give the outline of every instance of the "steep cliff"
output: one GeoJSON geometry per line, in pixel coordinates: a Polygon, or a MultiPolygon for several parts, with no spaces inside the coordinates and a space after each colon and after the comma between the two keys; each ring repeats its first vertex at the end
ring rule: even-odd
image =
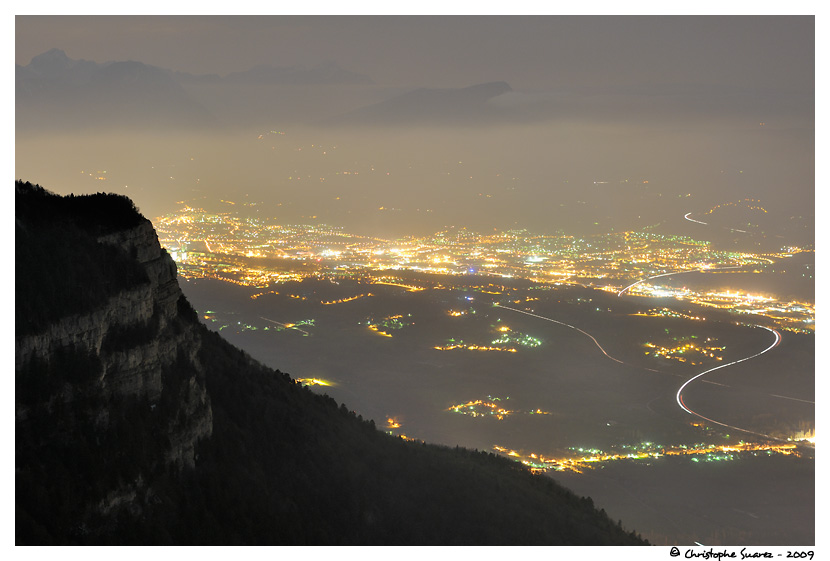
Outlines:
{"type": "MultiPolygon", "coordinates": [[[[181,317],[180,301],[184,298],[176,280],[176,265],[161,247],[151,223],[145,219],[132,220],[137,224],[122,230],[100,232],[71,220],[71,214],[61,226],[64,231],[75,226],[77,237],[87,233],[87,242],[105,246],[137,264],[141,283],[111,289],[101,304],[80,312],[54,317],[43,329],[33,329],[21,324],[15,339],[15,371],[21,373],[45,365],[58,366],[67,354],[91,358],[99,363],[82,386],[64,383],[42,401],[17,402],[16,416],[18,423],[26,422],[38,406],[50,411],[58,400],[65,406],[72,403],[79,392],[88,397],[95,396],[104,402],[122,399],[146,399],[153,410],[159,404],[164,388],[164,372],[174,369],[177,360],[192,365],[192,371],[181,381],[172,376],[168,384],[185,384],[188,388],[179,404],[182,412],[181,418],[165,429],[171,444],[166,453],[167,461],[179,465],[193,466],[196,441],[211,434],[212,424],[210,404],[196,358],[200,345],[200,338],[181,317]]],[[[47,210],[48,205],[60,205],[60,199],[30,185],[18,184],[17,198],[36,199],[36,213],[29,210],[32,201],[21,201],[17,218],[17,253],[29,252],[32,245],[49,244],[49,239],[35,239],[54,234],[43,228],[43,219],[55,220],[54,212],[47,210]]],[[[112,212],[104,198],[79,198],[76,206],[94,206],[96,215],[112,212]]],[[[18,284],[33,283],[32,272],[20,267],[16,272],[18,284]]],[[[56,282],[62,282],[67,270],[50,270],[46,261],[46,271],[38,274],[49,276],[56,282]]],[[[96,414],[99,426],[107,426],[109,412],[105,407],[96,414]]],[[[103,287],[87,286],[80,289],[101,291],[103,287]]],[[[18,302],[18,312],[27,306],[25,302],[18,302]]]]}
{"type": "Polygon", "coordinates": [[[16,183],[16,351],[16,542],[27,544],[643,544],[636,535],[613,523],[590,502],[515,463],[491,454],[404,441],[385,434],[347,408],[296,383],[288,376],[260,365],[201,324],[177,285],[175,264],[160,246],[152,227],[123,196],[58,197],[30,184],[16,183]]]}
{"type": "Polygon", "coordinates": [[[139,498],[154,493],[152,483],[160,472],[194,467],[197,443],[212,434],[212,412],[202,369],[197,359],[202,337],[193,329],[192,312],[177,284],[175,263],[159,245],[154,229],[125,199],[111,196],[60,198],[30,184],[17,183],[16,188],[16,330],[15,345],[17,482],[23,505],[29,492],[59,489],[46,503],[58,501],[71,528],[82,534],[118,510],[138,511],[139,498]]]}

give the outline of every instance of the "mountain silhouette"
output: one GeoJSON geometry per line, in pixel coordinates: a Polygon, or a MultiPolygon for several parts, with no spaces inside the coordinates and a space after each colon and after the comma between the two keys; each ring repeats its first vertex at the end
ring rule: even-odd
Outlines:
{"type": "Polygon", "coordinates": [[[426,123],[431,124],[473,124],[491,121],[503,115],[499,108],[488,103],[491,99],[512,91],[511,87],[505,82],[499,81],[475,85],[463,88],[449,89],[420,88],[369,106],[364,107],[330,120],[325,124],[340,125],[390,125],[426,123]]]}
{"type": "Polygon", "coordinates": [[[105,126],[115,128],[127,126],[149,128],[211,125],[216,121],[208,111],[193,99],[175,79],[171,72],[136,61],[127,61],[100,63],[71,59],[61,49],[52,49],[35,57],[25,66],[16,65],[16,123],[19,128],[61,127],[74,129],[105,126]]]}

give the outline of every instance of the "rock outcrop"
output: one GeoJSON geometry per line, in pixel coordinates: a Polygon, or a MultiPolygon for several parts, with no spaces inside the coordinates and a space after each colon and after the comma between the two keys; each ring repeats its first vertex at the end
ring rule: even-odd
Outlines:
{"type": "MultiPolygon", "coordinates": [[[[121,290],[107,298],[105,304],[83,313],[64,316],[36,333],[17,335],[15,339],[15,364],[18,374],[34,362],[49,365],[61,351],[91,356],[100,361],[100,369],[92,380],[81,386],[65,383],[55,395],[50,396],[47,409],[57,400],[68,407],[79,394],[95,396],[105,403],[122,398],[143,398],[154,408],[158,405],[166,383],[183,386],[177,393],[179,411],[172,415],[167,437],[170,445],[165,455],[168,463],[181,467],[194,466],[196,443],[212,433],[212,412],[197,358],[201,340],[191,324],[181,320],[183,296],[176,279],[175,261],[160,246],[152,224],[143,218],[137,226],[97,236],[97,243],[110,246],[138,262],[146,273],[147,281],[121,290]],[[183,362],[188,368],[179,368],[183,362]]],[[[16,421],[24,424],[32,413],[32,404],[17,400],[16,421]]],[[[105,408],[96,414],[98,425],[107,425],[109,411],[105,408]]]]}

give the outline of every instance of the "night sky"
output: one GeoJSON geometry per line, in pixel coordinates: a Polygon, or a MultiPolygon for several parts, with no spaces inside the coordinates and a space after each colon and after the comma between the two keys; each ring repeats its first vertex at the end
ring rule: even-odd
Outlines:
{"type": "Polygon", "coordinates": [[[89,176],[106,169],[106,189],[130,195],[150,218],[172,211],[174,201],[191,197],[226,198],[229,192],[279,206],[279,218],[295,221],[315,219],[379,235],[423,234],[451,225],[481,229],[526,227],[534,231],[639,228],[690,211],[702,212],[724,202],[753,198],[781,211],[781,218],[815,215],[814,24],[813,16],[16,16],[15,24],[17,77],[16,174],[61,192],[101,190],[89,176]],[[479,99],[463,88],[488,83],[497,88],[479,99]],[[81,61],[100,70],[91,77],[79,70],[81,61]],[[363,172],[360,182],[342,180],[345,172],[363,172]],[[66,61],[44,60],[54,48],[66,61]],[[375,211],[395,208],[395,217],[375,211]]]}
{"type": "Polygon", "coordinates": [[[586,90],[601,92],[630,87],[706,86],[728,91],[742,88],[791,94],[812,94],[814,87],[814,22],[812,17],[728,16],[255,16],[17,16],[15,62],[24,66],[35,56],[53,47],[63,48],[71,58],[99,61],[132,60],[184,72],[221,75],[262,64],[283,65],[313,65],[328,61],[370,76],[379,84],[409,87],[458,87],[495,80],[505,80],[517,91],[586,90]]]}
{"type": "Polygon", "coordinates": [[[658,226],[665,232],[685,234],[684,213],[703,213],[717,205],[750,198],[768,211],[770,233],[793,236],[792,223],[803,228],[790,242],[809,246],[817,205],[816,172],[816,76],[822,77],[813,4],[797,4],[791,8],[806,15],[558,16],[343,16],[15,16],[15,176],[61,194],[108,191],[129,195],[149,220],[180,209],[180,201],[212,211],[222,210],[220,199],[256,203],[255,210],[284,223],[328,223],[358,234],[383,237],[426,235],[454,225],[484,232],[523,227],[533,232],[601,233],[658,226]]]}

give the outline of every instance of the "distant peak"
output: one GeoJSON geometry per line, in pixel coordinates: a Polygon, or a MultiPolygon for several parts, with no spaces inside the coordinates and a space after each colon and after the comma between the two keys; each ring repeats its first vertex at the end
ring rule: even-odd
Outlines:
{"type": "Polygon", "coordinates": [[[66,54],[63,50],[54,48],[32,58],[28,66],[38,72],[50,72],[61,71],[69,68],[73,62],[66,54]]]}
{"type": "Polygon", "coordinates": [[[42,62],[70,62],[70,59],[62,49],[53,48],[45,52],[32,58],[30,65],[31,64],[42,62]]]}
{"type": "Polygon", "coordinates": [[[69,59],[65,52],[61,49],[57,48],[53,48],[38,56],[46,57],[45,56],[59,57],[69,59]]]}

